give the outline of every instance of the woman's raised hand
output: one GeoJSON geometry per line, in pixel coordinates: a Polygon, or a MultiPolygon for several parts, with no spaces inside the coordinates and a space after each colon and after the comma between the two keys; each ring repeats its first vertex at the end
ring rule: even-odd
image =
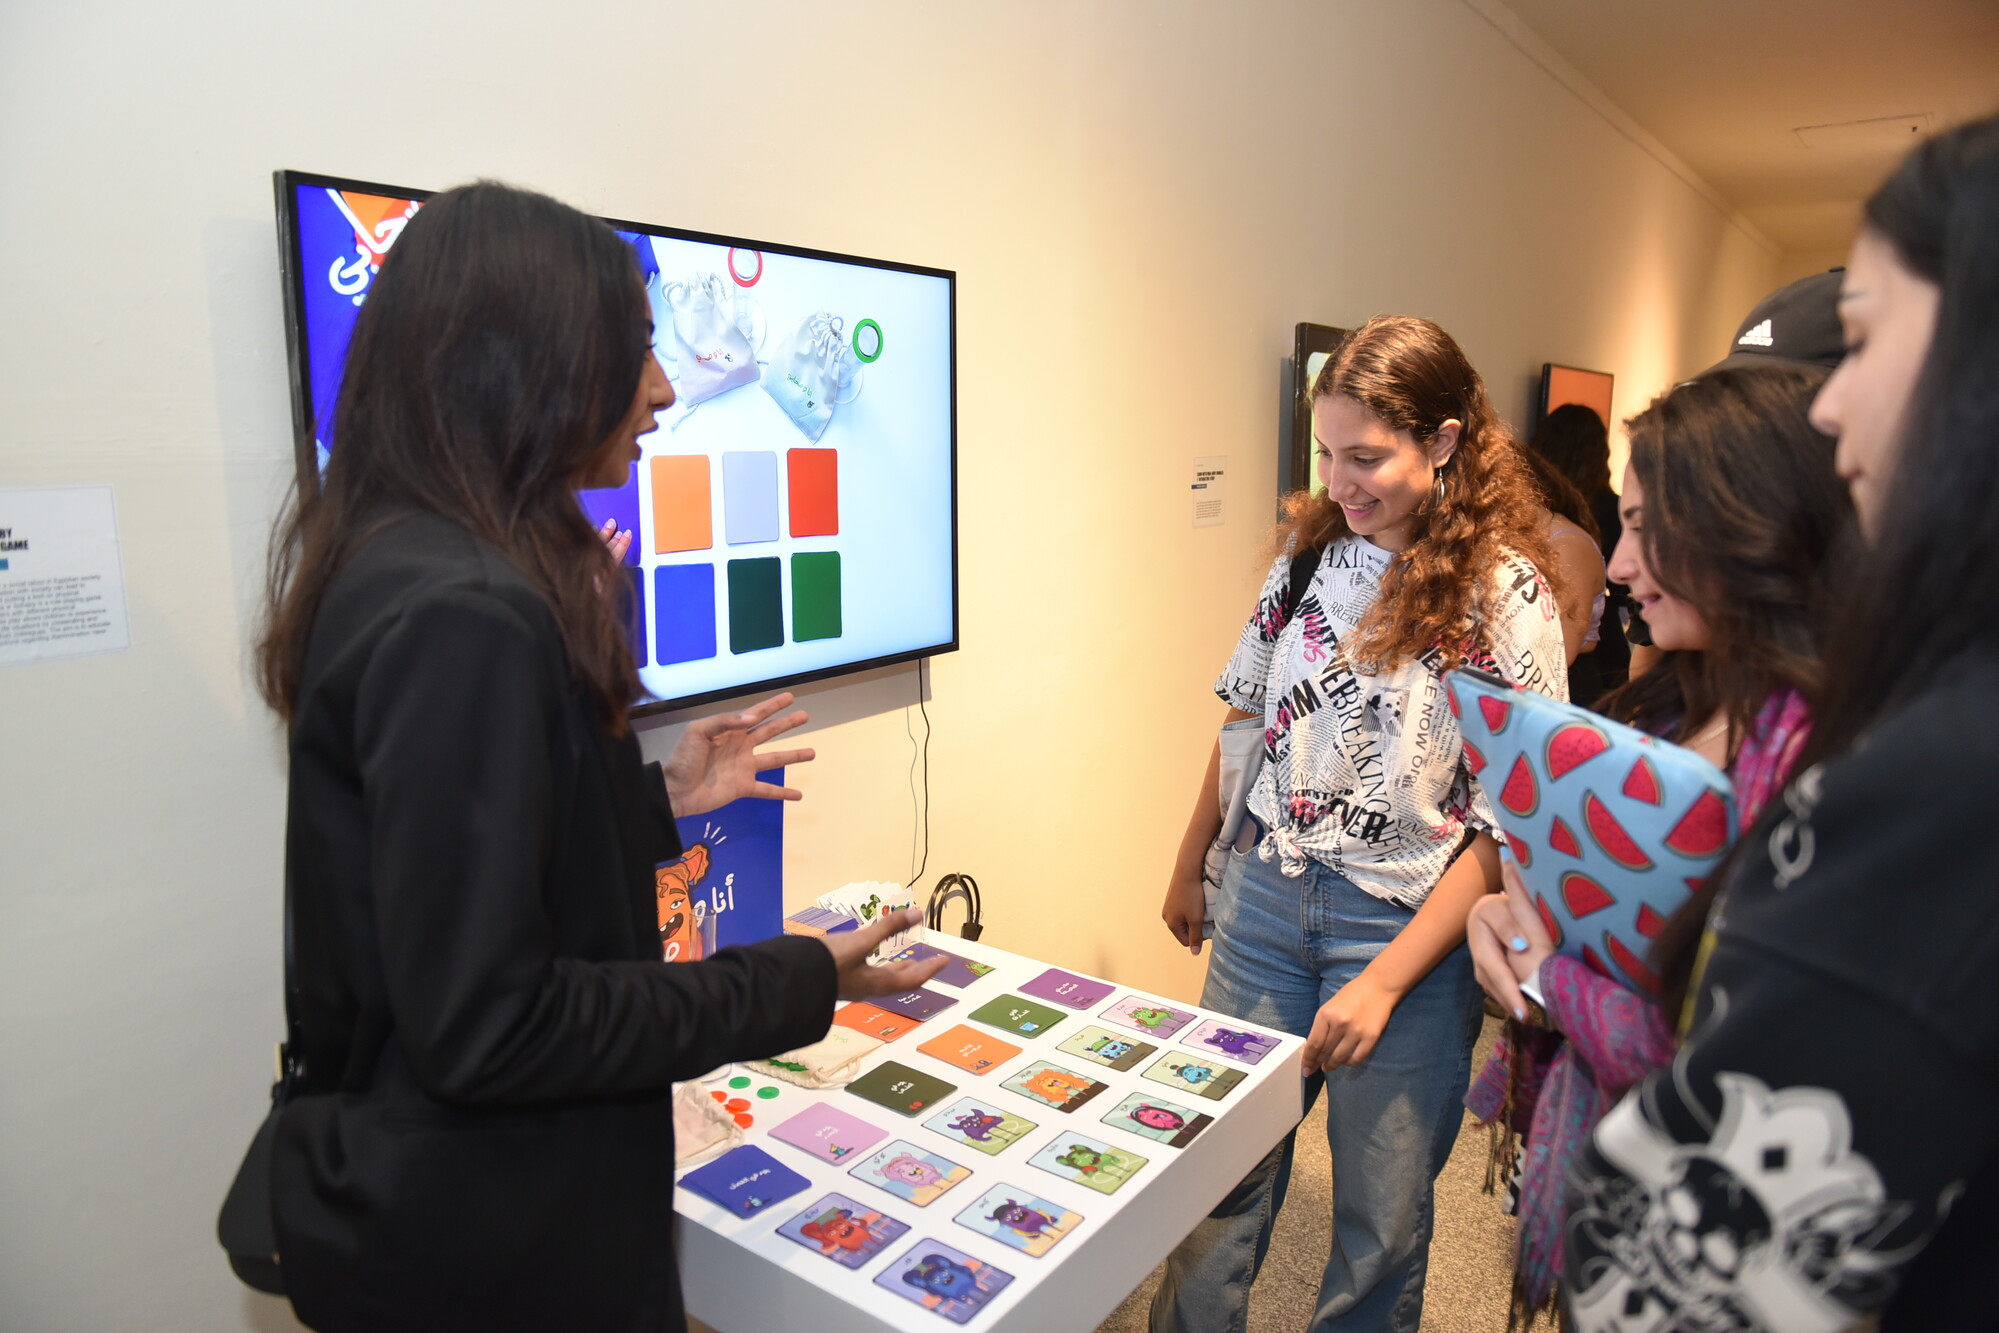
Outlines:
{"type": "Polygon", "coordinates": [[[809,717],[802,709],[777,718],[772,716],[793,702],[793,695],[786,691],[741,712],[716,715],[690,723],[661,769],[677,817],[705,813],[742,797],[791,800],[803,799],[800,791],[759,781],[756,776],[760,771],[811,761],[816,755],[812,748],[760,753],[755,748],[805,723],[809,717]]]}

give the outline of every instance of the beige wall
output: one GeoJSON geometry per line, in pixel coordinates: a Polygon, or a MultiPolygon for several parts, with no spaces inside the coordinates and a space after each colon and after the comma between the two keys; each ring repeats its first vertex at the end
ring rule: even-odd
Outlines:
{"type": "MultiPolygon", "coordinates": [[[[266,530],[289,468],[288,413],[268,172],[283,165],[427,186],[496,174],[609,213],[958,269],[964,650],[934,663],[931,872],[972,871],[989,894],[992,941],[1177,997],[1197,995],[1201,973],[1156,923],[1159,892],[1219,710],[1206,691],[1245,613],[1274,492],[1279,370],[1295,320],[1348,323],[1383,310],[1432,315],[1461,337],[1509,415],[1522,412],[1545,359],[1615,371],[1620,415],[1719,353],[1738,317],[1774,280],[1775,258],[1458,0],[1369,3],[771,3],[741,6],[352,3],[336,7],[213,3],[12,5],[0,12],[0,233],[9,261],[0,357],[0,486],[106,482],[115,486],[133,616],[127,653],[0,671],[0,1201],[0,1325],[39,1330],[285,1328],[284,1315],[234,1289],[211,1244],[212,1209],[259,1111],[268,1043],[276,1033],[283,753],[243,670],[266,530]],[[1229,524],[1192,530],[1186,480],[1195,455],[1229,456],[1229,524]]],[[[789,828],[792,892],[907,872],[908,670],[814,692],[826,726],[789,828]]]]}

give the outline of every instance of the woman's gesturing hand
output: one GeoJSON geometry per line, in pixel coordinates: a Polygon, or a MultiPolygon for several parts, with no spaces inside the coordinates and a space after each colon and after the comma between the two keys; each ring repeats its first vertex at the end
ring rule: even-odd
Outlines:
{"type": "Polygon", "coordinates": [[[743,796],[797,801],[803,797],[798,790],[757,781],[757,772],[813,760],[816,752],[810,748],[760,753],[755,748],[805,723],[809,716],[802,710],[774,718],[776,713],[791,703],[794,696],[786,691],[741,712],[716,715],[690,723],[661,769],[676,817],[709,812],[743,796]]]}
{"type": "Polygon", "coordinates": [[[822,941],[834,956],[839,976],[838,996],[846,1001],[907,991],[932,978],[950,959],[940,956],[917,961],[871,965],[866,960],[876,945],[898,930],[923,923],[923,909],[913,906],[902,912],[886,914],[870,925],[825,936],[822,941]]]}
{"type": "Polygon", "coordinates": [[[1400,997],[1363,972],[1335,993],[1319,1010],[1301,1054],[1301,1071],[1306,1076],[1363,1061],[1376,1046],[1400,997]]]}

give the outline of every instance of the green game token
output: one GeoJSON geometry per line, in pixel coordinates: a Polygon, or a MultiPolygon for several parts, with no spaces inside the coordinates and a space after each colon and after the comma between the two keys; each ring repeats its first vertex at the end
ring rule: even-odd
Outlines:
{"type": "Polygon", "coordinates": [[[738,1076],[729,1080],[728,1087],[739,1090],[749,1087],[751,1083],[751,1079],[745,1076],[738,1076]]]}
{"type": "Polygon", "coordinates": [[[766,1086],[758,1089],[757,1094],[758,1098],[767,1100],[779,1096],[780,1090],[774,1086],[766,1086]]]}

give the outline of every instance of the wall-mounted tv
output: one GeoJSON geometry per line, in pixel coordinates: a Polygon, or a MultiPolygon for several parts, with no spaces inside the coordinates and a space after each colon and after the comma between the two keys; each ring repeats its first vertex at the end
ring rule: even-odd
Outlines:
{"type": "MultiPolygon", "coordinates": [[[[655,349],[677,392],[623,489],[581,492],[584,511],[634,533],[626,560],[632,646],[649,696],[634,711],[657,712],[928,656],[958,648],[956,513],[955,273],[653,224],[605,219],[630,246],[654,309],[655,349]]],[[[431,192],[283,170],[275,175],[300,484],[312,485],[339,444],[333,410],[354,319],[397,236],[431,192]]]]}

